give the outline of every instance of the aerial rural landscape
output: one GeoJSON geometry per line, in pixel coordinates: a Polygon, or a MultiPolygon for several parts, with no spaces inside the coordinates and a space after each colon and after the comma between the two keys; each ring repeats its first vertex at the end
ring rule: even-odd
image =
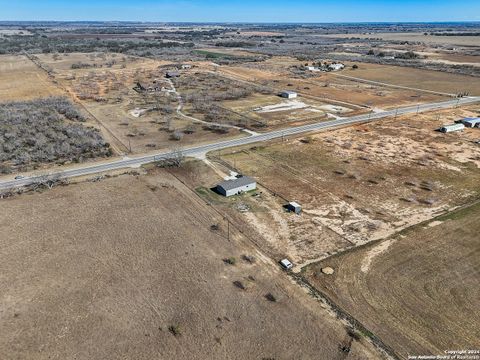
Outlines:
{"type": "MultiPolygon", "coordinates": [[[[204,21],[122,21],[46,17],[26,14],[18,19],[0,17],[0,359],[476,359],[480,358],[480,21],[376,22],[361,19],[322,21],[265,21],[210,18],[204,21]]],[[[429,1],[413,1],[409,6],[424,8],[429,1]]],[[[10,4],[11,15],[21,12],[10,4]]]]}

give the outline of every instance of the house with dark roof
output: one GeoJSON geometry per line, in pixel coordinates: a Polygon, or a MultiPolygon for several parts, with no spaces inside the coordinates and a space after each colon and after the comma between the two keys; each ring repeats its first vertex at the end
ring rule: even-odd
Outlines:
{"type": "Polygon", "coordinates": [[[177,71],[168,71],[166,74],[166,78],[175,78],[180,76],[180,73],[177,71]]]}

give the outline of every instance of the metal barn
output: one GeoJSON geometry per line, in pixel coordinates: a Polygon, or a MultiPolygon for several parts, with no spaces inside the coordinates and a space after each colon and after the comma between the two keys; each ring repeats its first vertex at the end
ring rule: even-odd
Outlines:
{"type": "Polygon", "coordinates": [[[227,197],[228,197],[251,191],[256,189],[256,180],[250,177],[246,176],[242,176],[232,180],[227,180],[222,182],[218,184],[216,188],[217,192],[227,197]]]}

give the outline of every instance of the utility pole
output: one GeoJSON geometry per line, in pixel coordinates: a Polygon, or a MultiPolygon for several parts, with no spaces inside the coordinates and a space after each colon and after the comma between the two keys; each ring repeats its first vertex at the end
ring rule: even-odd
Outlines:
{"type": "Polygon", "coordinates": [[[227,240],[230,241],[230,222],[229,218],[225,216],[224,219],[226,222],[227,220],[227,240]]]}
{"type": "Polygon", "coordinates": [[[417,105],[417,109],[416,113],[418,116],[419,110],[420,105],[417,105]]]}
{"type": "Polygon", "coordinates": [[[398,107],[395,112],[395,121],[397,119],[398,111],[398,107]]]}

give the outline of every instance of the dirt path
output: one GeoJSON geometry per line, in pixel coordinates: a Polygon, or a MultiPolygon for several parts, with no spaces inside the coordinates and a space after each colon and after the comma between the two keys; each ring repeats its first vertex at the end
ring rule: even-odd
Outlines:
{"type": "Polygon", "coordinates": [[[218,123],[212,122],[208,122],[185,114],[182,110],[184,106],[184,103],[182,98],[179,92],[178,92],[171,79],[167,79],[167,80],[170,85],[172,89],[172,91],[177,97],[179,103],[177,107],[176,111],[178,115],[189,120],[207,125],[220,126],[218,127],[230,128],[246,132],[252,135],[256,135],[256,133],[250,130],[236,126],[232,125],[218,123]]]}

